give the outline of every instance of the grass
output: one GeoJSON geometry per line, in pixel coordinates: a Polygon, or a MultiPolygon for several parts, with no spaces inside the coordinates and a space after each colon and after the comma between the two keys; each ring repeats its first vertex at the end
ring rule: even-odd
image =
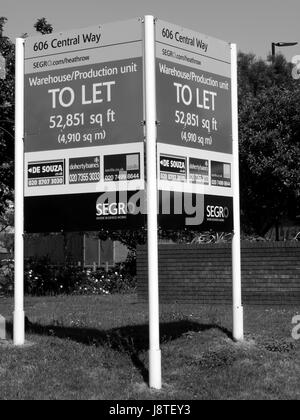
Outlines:
{"type": "MultiPolygon", "coordinates": [[[[246,341],[241,344],[234,343],[231,336],[231,308],[226,306],[161,305],[161,329],[163,376],[163,387],[161,391],[149,390],[147,383],[148,377],[148,322],[147,305],[139,303],[135,295],[122,296],[111,296],[26,298],[27,339],[35,343],[32,347],[21,349],[0,345],[0,399],[130,399],[134,400],[149,399],[167,399],[171,400],[192,399],[300,399],[300,342],[291,338],[293,316],[297,314],[298,308],[245,307],[245,321],[246,341]]],[[[0,313],[10,321],[13,308],[13,300],[0,298],[0,313]]],[[[8,326],[10,335],[12,327],[10,322],[8,326]]]]}

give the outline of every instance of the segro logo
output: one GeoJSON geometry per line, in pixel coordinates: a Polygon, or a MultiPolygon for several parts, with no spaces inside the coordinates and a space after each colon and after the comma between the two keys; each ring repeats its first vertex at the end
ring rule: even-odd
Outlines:
{"type": "Polygon", "coordinates": [[[96,215],[97,217],[114,216],[126,216],[127,214],[131,214],[135,211],[134,205],[133,203],[115,202],[101,202],[101,201],[96,203],[96,215]]]}
{"type": "Polygon", "coordinates": [[[230,213],[228,207],[207,205],[209,206],[206,207],[207,214],[207,218],[210,219],[226,219],[228,218],[230,213]]]}

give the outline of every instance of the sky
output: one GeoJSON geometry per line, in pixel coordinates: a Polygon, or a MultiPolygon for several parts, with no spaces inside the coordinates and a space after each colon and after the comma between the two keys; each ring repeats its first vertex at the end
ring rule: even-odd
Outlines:
{"type": "Polygon", "coordinates": [[[289,61],[295,55],[300,55],[300,32],[299,28],[300,0],[150,0],[30,0],[0,0],[0,16],[6,16],[8,20],[4,34],[12,39],[25,33],[34,35],[33,25],[39,17],[45,17],[53,26],[55,31],[60,31],[74,29],[127,19],[150,14],[162,19],[205,34],[231,42],[237,43],[240,50],[244,52],[251,52],[265,59],[271,50],[271,43],[292,41],[299,42],[299,46],[279,49],[289,61]]]}

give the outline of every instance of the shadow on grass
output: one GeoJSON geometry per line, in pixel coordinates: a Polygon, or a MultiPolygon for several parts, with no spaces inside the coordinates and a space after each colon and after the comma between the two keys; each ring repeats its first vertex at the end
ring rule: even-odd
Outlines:
{"type": "MultiPolygon", "coordinates": [[[[127,326],[108,330],[102,330],[80,327],[68,327],[57,325],[41,325],[37,323],[31,323],[26,317],[26,330],[27,334],[50,336],[74,341],[86,345],[103,346],[107,346],[120,353],[127,354],[130,358],[134,366],[138,369],[146,383],[148,383],[149,372],[140,358],[140,354],[149,349],[149,328],[148,324],[142,325],[127,326]]],[[[164,343],[178,339],[188,333],[194,332],[197,333],[215,329],[226,335],[233,340],[232,332],[216,324],[201,324],[187,320],[174,321],[176,322],[160,323],[160,334],[164,343]]],[[[13,333],[13,326],[11,322],[8,326],[8,332],[12,337],[13,333]]]]}

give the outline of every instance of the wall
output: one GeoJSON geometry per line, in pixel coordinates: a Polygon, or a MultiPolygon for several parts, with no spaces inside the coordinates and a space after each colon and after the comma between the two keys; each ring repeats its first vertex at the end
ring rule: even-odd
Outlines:
{"type": "Polygon", "coordinates": [[[106,267],[106,264],[113,266],[126,260],[128,253],[128,249],[119,242],[110,240],[100,241],[96,235],[89,233],[72,233],[61,234],[33,235],[27,235],[25,238],[25,258],[47,257],[50,263],[56,265],[61,265],[66,262],[75,265],[80,265],[84,264],[85,267],[90,267],[94,265],[106,267]]]}
{"type": "Polygon", "coordinates": [[[65,233],[65,235],[61,234],[33,235],[29,235],[25,236],[24,247],[24,254],[25,258],[40,258],[47,257],[50,263],[61,265],[66,262],[77,265],[78,263],[82,264],[83,259],[82,250],[82,235],[75,233],[65,233]]]}
{"type": "MultiPolygon", "coordinates": [[[[232,304],[232,290],[231,245],[224,245],[159,245],[159,254],[160,302],[205,303],[232,304]]],[[[242,272],[243,300],[244,304],[269,304],[273,305],[294,304],[300,304],[300,243],[294,242],[258,242],[258,243],[242,243],[242,272]]],[[[142,301],[147,300],[147,247],[139,247],[137,254],[138,295],[142,301]]]]}

